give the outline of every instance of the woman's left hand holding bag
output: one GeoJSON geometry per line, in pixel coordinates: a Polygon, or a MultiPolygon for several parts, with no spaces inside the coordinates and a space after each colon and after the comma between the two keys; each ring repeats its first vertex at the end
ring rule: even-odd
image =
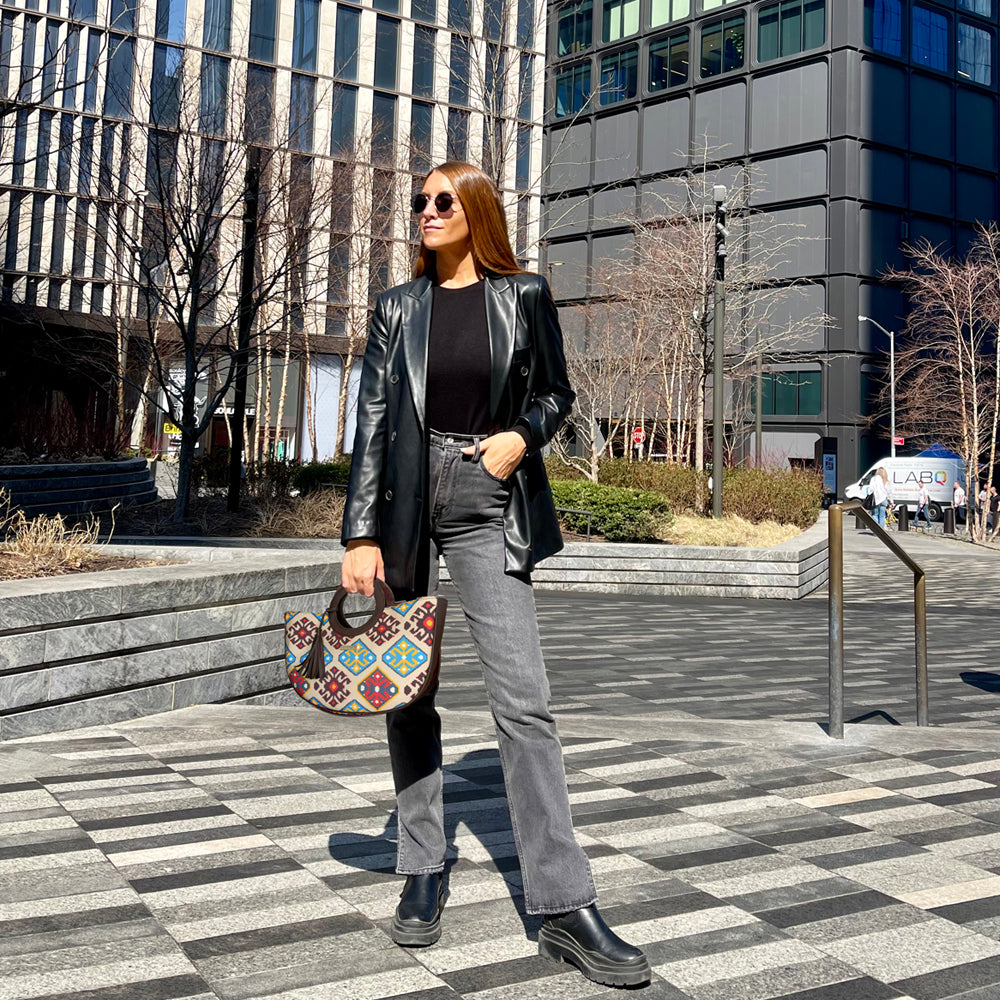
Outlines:
{"type": "Polygon", "coordinates": [[[354,539],[347,543],[342,565],[342,585],[348,593],[358,593],[369,597],[374,595],[374,578],[385,579],[384,563],[379,543],[372,539],[354,539]]]}
{"type": "MultiPolygon", "coordinates": [[[[505,431],[485,437],[479,444],[482,465],[491,475],[499,479],[506,479],[512,474],[522,459],[526,451],[525,442],[521,435],[514,431],[505,431]]],[[[463,454],[474,455],[476,451],[475,445],[463,449],[463,454]]]]}

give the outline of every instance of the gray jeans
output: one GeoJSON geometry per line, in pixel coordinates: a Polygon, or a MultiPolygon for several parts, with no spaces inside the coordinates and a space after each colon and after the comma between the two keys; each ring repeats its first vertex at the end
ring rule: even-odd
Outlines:
{"type": "MultiPolygon", "coordinates": [[[[485,471],[478,456],[464,456],[460,449],[476,441],[473,436],[430,434],[429,476],[431,504],[431,588],[436,588],[437,557],[442,554],[458,594],[481,663],[496,730],[514,837],[522,874],[527,913],[558,913],[589,906],[597,895],[588,860],[574,838],[562,752],[549,706],[550,692],[542,657],[530,578],[504,574],[503,512],[510,486],[485,471]]],[[[407,874],[438,872],[444,869],[446,846],[443,815],[441,727],[433,692],[412,705],[387,715],[387,728],[398,809],[398,873],[407,874]]],[[[442,679],[447,684],[447,648],[442,661],[442,679]]]]}

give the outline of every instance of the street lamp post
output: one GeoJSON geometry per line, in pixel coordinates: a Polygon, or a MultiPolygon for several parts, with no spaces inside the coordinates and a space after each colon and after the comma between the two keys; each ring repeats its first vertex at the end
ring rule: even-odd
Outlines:
{"type": "Polygon", "coordinates": [[[893,331],[889,330],[873,319],[864,315],[858,315],[859,322],[868,322],[875,326],[889,337],[890,347],[890,415],[891,457],[896,458],[895,398],[895,377],[894,344],[895,335],[893,331]]]}
{"type": "Polygon", "coordinates": [[[725,261],[727,253],[727,188],[723,185],[713,185],[715,233],[714,312],[713,321],[713,441],[712,470],[713,517],[721,519],[723,511],[723,491],[724,401],[725,261]]]}

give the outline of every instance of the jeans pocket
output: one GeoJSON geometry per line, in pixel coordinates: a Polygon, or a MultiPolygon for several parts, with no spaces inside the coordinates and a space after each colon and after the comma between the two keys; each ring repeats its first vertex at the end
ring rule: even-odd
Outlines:
{"type": "Polygon", "coordinates": [[[509,486],[509,478],[502,478],[495,475],[487,469],[481,457],[477,464],[477,465],[486,476],[495,483],[505,486],[509,486]]]}

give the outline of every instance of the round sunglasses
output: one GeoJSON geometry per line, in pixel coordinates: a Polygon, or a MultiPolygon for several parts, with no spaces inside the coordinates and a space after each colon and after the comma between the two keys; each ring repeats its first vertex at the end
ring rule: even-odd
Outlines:
{"type": "MultiPolygon", "coordinates": [[[[433,198],[433,203],[438,213],[442,214],[447,212],[452,208],[454,203],[458,200],[454,195],[448,192],[441,192],[433,198]]],[[[415,214],[422,214],[431,200],[430,196],[424,193],[419,193],[413,198],[412,205],[412,209],[415,214]]]]}

